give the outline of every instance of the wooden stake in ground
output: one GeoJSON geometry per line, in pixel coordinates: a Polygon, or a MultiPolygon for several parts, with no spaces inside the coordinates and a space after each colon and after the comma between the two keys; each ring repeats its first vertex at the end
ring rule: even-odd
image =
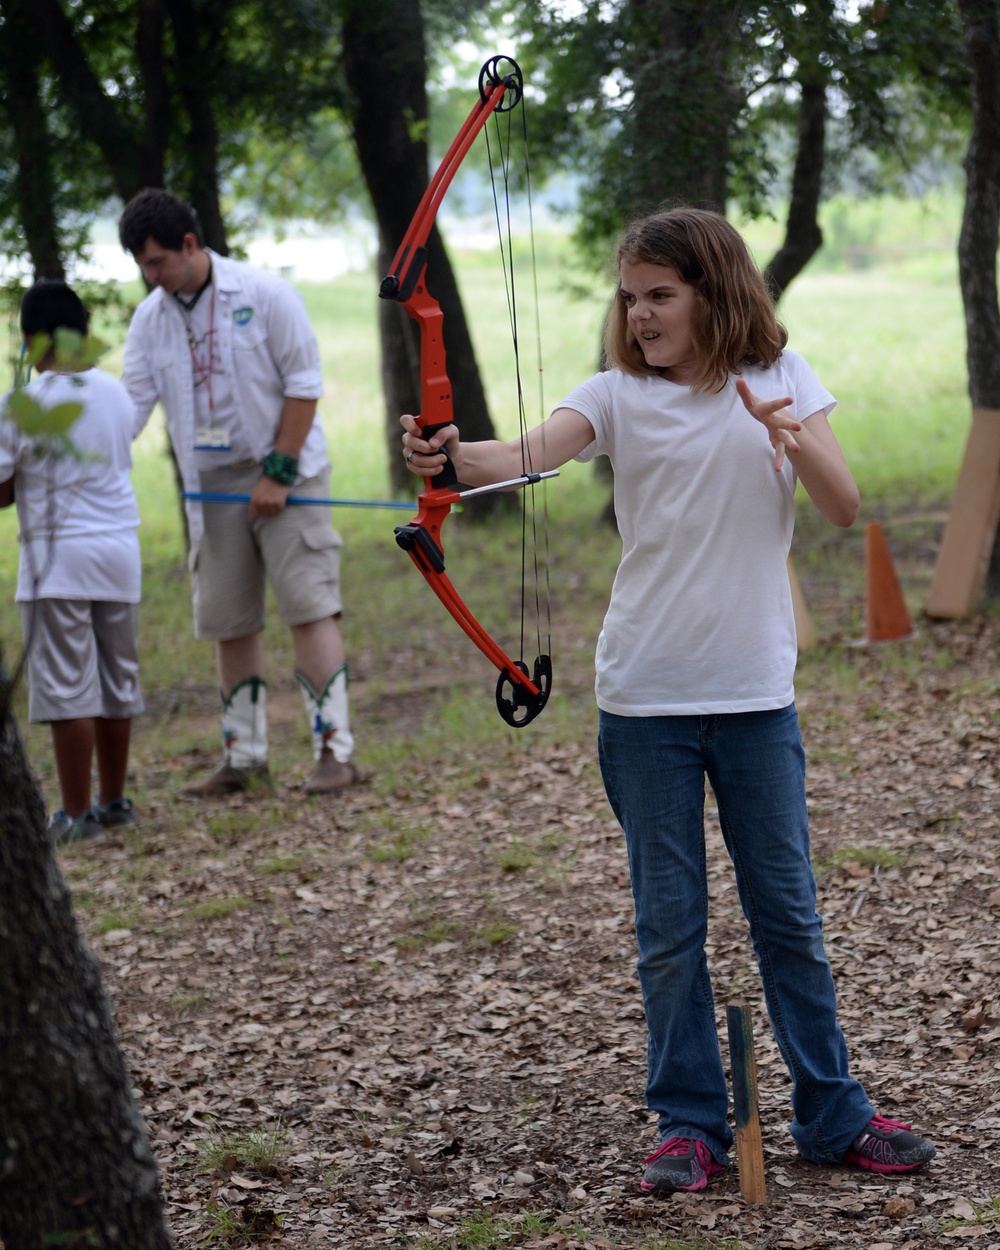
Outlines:
{"type": "Polygon", "coordinates": [[[954,618],[966,616],[976,609],[981,597],[1000,516],[1000,410],[976,408],[973,412],[971,429],[933,577],[926,608],[927,615],[936,618],[954,618]]]}
{"type": "Polygon", "coordinates": [[[758,1091],[750,1007],[741,1003],[733,1003],[726,1008],[732,1078],[737,1157],[741,1196],[747,1201],[759,1205],[766,1205],[766,1188],[758,1100],[758,1091]]]}
{"type": "Polygon", "coordinates": [[[797,648],[800,652],[814,647],[817,642],[817,636],[808,609],[804,595],[790,555],[787,560],[787,569],[792,599],[797,641],[797,648]]]}

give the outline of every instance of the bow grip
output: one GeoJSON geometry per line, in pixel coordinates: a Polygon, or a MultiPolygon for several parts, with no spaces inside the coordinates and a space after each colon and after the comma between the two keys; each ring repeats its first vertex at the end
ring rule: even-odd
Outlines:
{"type": "MultiPolygon", "coordinates": [[[[457,474],[452,460],[444,450],[440,449],[446,457],[446,461],[440,473],[433,478],[428,480],[428,484],[433,489],[454,487],[458,481],[457,474]]],[[[436,433],[447,426],[455,423],[451,420],[429,424],[420,428],[420,434],[425,440],[429,440],[436,433]]]]}

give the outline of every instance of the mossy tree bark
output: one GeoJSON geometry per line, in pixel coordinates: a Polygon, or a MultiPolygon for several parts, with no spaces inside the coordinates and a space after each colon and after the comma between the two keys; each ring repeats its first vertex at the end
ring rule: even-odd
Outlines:
{"type": "Polygon", "coordinates": [[[44,803],[32,776],[10,705],[10,685],[0,659],[0,1004],[0,1239],[5,1250],[39,1250],[54,1245],[102,1250],[167,1250],[173,1244],[164,1213],[155,1160],[132,1091],[97,960],[85,944],[75,922],[68,892],[47,833],[44,803]]]}

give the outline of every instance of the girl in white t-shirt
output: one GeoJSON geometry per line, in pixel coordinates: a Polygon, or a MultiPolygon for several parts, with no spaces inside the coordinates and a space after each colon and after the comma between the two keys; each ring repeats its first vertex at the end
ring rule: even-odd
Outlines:
{"type": "MultiPolygon", "coordinates": [[[[824,518],[839,526],[851,526],[860,508],[859,492],[827,418],[836,402],[802,358],[789,350],[766,286],[738,232],[720,214],[680,207],[635,221],[618,248],[619,281],[604,337],[609,368],[578,386],[527,439],[526,461],[535,472],[606,453],[614,466],[615,512],[624,548],[596,651],[600,762],[607,794],[626,835],[635,908],[639,975],[649,1036],[647,1103],[659,1116],[660,1147],[644,1161],[643,1191],[699,1190],[729,1162],[728,1096],[705,953],[707,898],[703,817],[705,778],[712,787],[759,966],[773,1033],[792,1077],[792,1136],[801,1154],[818,1163],[847,1163],[876,1172],[909,1172],[935,1155],[931,1143],[877,1113],[850,1071],[822,934],[810,861],[803,754],[794,704],[795,626],[786,563],[792,537],[795,484],[800,480],[824,518]]],[[[461,443],[454,425],[424,440],[414,417],[403,416],[403,451],[412,472],[432,479],[450,457],[460,482],[473,486],[514,478],[522,472],[522,441],[461,443]]]]}

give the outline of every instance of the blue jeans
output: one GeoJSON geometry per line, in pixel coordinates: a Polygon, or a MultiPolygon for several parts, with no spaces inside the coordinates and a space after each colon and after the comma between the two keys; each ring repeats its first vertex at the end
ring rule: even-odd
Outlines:
{"type": "Polygon", "coordinates": [[[610,803],[626,834],[635,910],[639,976],[648,1031],[647,1105],[659,1114],[660,1140],[676,1136],[703,1140],[721,1163],[733,1141],[728,1121],[728,1092],[718,1039],[713,994],[705,955],[708,903],[704,825],[705,777],[715,793],[725,845],[734,865],[740,901],[749,926],[773,1033],[793,1081],[791,1133],[801,1154],[816,1162],[836,1162],[875,1113],[861,1085],[850,1076],[846,1046],[837,1018],[834,983],[824,949],[810,857],[805,795],[805,762],[794,704],[783,709],[720,715],[626,717],[600,712],[599,751],[603,778],[610,803]]]}

